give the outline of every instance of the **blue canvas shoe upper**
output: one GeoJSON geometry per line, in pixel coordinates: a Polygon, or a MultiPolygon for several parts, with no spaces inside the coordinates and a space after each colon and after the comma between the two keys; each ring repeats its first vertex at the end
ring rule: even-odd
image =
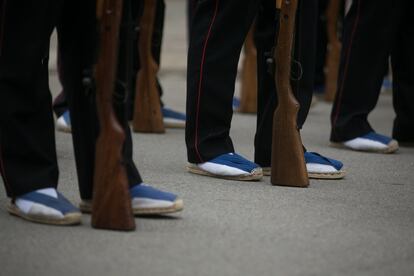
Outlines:
{"type": "Polygon", "coordinates": [[[383,144],[388,145],[392,140],[393,139],[384,135],[379,134],[375,132],[369,132],[369,133],[365,135],[360,137],[361,138],[363,138],[378,142],[382,143],[383,144]]]}
{"type": "Polygon", "coordinates": [[[213,159],[208,161],[208,162],[222,165],[225,165],[239,169],[244,171],[250,173],[255,169],[259,167],[258,165],[235,153],[226,153],[228,154],[223,154],[213,159]]]}
{"type": "Polygon", "coordinates": [[[53,209],[54,209],[60,212],[64,215],[69,213],[78,212],[80,211],[66,199],[63,195],[58,192],[57,193],[58,197],[57,198],[33,191],[35,192],[30,192],[19,197],[17,198],[21,199],[31,201],[35,203],[41,204],[53,209]]]}
{"type": "Polygon", "coordinates": [[[168,118],[172,119],[185,121],[186,119],[186,115],[184,113],[178,112],[168,108],[163,107],[162,109],[162,113],[164,118],[168,118]]]}
{"type": "Polygon", "coordinates": [[[64,119],[65,123],[69,126],[71,126],[70,115],[69,111],[68,110],[64,112],[61,117],[64,119]]]}
{"type": "Polygon", "coordinates": [[[136,185],[131,188],[130,187],[130,192],[131,198],[146,198],[154,200],[161,200],[174,202],[177,198],[177,195],[167,192],[162,191],[154,188],[150,186],[144,185],[140,184],[142,185],[136,185]]]}
{"type": "Polygon", "coordinates": [[[326,157],[314,152],[305,152],[304,155],[306,164],[307,163],[313,163],[317,164],[328,165],[332,166],[336,169],[339,170],[343,167],[343,163],[337,160],[326,157]]]}

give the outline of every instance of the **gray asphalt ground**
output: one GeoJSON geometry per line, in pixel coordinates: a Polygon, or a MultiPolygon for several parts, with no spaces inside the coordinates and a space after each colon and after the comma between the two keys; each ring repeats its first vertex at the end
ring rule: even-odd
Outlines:
{"type": "MultiPolygon", "coordinates": [[[[387,155],[361,153],[335,149],[328,146],[330,105],[320,101],[311,111],[302,134],[304,142],[308,149],[342,160],[348,173],[345,179],[337,181],[311,181],[310,188],[304,189],[271,186],[268,177],[255,183],[227,181],[192,175],[185,171],[186,159],[183,130],[168,130],[165,135],[134,134],[134,157],[146,182],[158,187],[178,193],[185,201],[185,209],[181,214],[164,217],[136,218],[137,231],[128,233],[95,230],[90,227],[90,215],[83,215],[83,225],[74,227],[55,227],[29,223],[11,216],[3,209],[0,213],[0,275],[193,275],[414,275],[414,148],[401,148],[397,154],[387,155]]],[[[161,78],[165,93],[164,100],[168,106],[181,110],[185,108],[185,61],[186,57],[185,8],[184,1],[167,1],[167,16],[161,78]]],[[[69,134],[56,132],[59,163],[61,169],[59,188],[73,202],[79,201],[71,138],[69,134]]],[[[249,158],[253,158],[253,141],[256,116],[235,114],[231,132],[237,151],[249,158]]],[[[378,132],[390,135],[394,116],[391,95],[386,93],[381,96],[376,109],[369,119],[378,132]]],[[[60,90],[53,67],[51,73],[51,87],[55,96],[60,90]]],[[[8,202],[0,179],[0,205],[5,206],[8,202]]]]}

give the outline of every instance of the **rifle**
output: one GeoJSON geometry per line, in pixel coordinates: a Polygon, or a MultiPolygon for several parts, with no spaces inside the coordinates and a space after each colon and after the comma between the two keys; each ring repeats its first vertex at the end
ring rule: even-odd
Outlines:
{"type": "Polygon", "coordinates": [[[160,99],[156,78],[159,67],[154,60],[151,49],[152,41],[152,37],[154,26],[154,21],[156,10],[156,0],[144,0],[144,9],[142,17],[140,21],[140,31],[138,47],[140,62],[140,69],[137,74],[137,81],[135,97],[135,101],[133,119],[133,130],[137,132],[156,133],[164,133],[165,131],[161,110],[160,99]]]}
{"type": "Polygon", "coordinates": [[[97,0],[97,17],[99,25],[100,37],[100,45],[98,59],[95,70],[97,101],[97,108],[100,127],[100,131],[96,145],[96,152],[92,209],[92,226],[96,228],[116,230],[135,230],[135,223],[132,210],[127,177],[123,161],[122,153],[125,137],[124,131],[117,120],[113,107],[113,94],[115,87],[119,34],[123,0],[97,0]]]}
{"type": "Polygon", "coordinates": [[[246,38],[244,46],[244,57],[242,69],[241,85],[240,100],[240,106],[238,111],[242,113],[257,113],[257,53],[256,48],[254,42],[254,25],[253,23],[246,38]]]}
{"type": "Polygon", "coordinates": [[[295,16],[297,8],[297,0],[283,0],[276,0],[276,8],[281,7],[280,26],[274,58],[276,62],[275,80],[277,89],[278,105],[274,113],[273,122],[272,150],[271,165],[271,184],[276,185],[302,187],[308,187],[309,181],[304,158],[304,153],[301,139],[297,123],[297,116],[299,108],[299,104],[294,95],[290,84],[291,60],[295,21],[295,16]]]}
{"type": "Polygon", "coordinates": [[[327,25],[327,34],[328,40],[325,69],[325,92],[324,97],[326,101],[331,102],[334,100],[336,92],[337,86],[337,81],[339,66],[341,47],[341,43],[339,40],[337,33],[337,25],[338,21],[339,9],[340,0],[330,0],[326,11],[327,25]]]}

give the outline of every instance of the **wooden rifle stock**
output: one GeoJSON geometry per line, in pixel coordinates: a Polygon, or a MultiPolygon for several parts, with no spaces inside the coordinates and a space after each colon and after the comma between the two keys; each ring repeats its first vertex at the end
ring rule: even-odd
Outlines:
{"type": "Polygon", "coordinates": [[[140,62],[140,69],[137,75],[137,79],[134,110],[133,121],[133,130],[137,132],[154,133],[164,133],[165,131],[163,121],[163,117],[161,112],[160,97],[157,85],[156,77],[159,68],[153,58],[151,47],[152,45],[152,39],[156,9],[156,0],[144,0],[144,9],[142,17],[140,21],[140,30],[138,47],[140,62]]]}
{"type": "Polygon", "coordinates": [[[271,184],[276,185],[302,187],[308,187],[309,181],[304,158],[304,153],[301,139],[297,123],[297,116],[299,108],[299,104],[293,94],[290,83],[291,63],[292,50],[295,22],[295,18],[297,7],[297,0],[284,0],[281,6],[280,26],[275,54],[276,67],[275,78],[277,90],[278,101],[278,105],[274,114],[273,121],[272,151],[271,168],[271,184]]]}
{"type": "Polygon", "coordinates": [[[337,80],[339,67],[341,47],[341,43],[337,35],[337,29],[340,1],[341,0],[329,0],[328,6],[326,12],[326,16],[327,20],[326,24],[328,41],[325,68],[325,92],[324,97],[326,101],[331,102],[334,100],[336,92],[337,86],[337,80]]]}
{"type": "Polygon", "coordinates": [[[257,53],[256,48],[254,42],[254,36],[255,24],[252,24],[249,32],[246,38],[244,46],[244,58],[242,68],[241,83],[240,102],[240,106],[238,111],[242,113],[257,113],[257,53]]]}
{"type": "Polygon", "coordinates": [[[135,223],[132,210],[127,177],[123,161],[122,153],[125,137],[123,129],[118,122],[113,107],[113,94],[115,87],[120,23],[122,12],[123,0],[97,0],[97,17],[99,22],[100,38],[100,43],[98,61],[95,70],[98,115],[100,127],[100,131],[96,146],[96,153],[94,179],[93,201],[92,206],[92,226],[98,228],[116,230],[135,230],[135,223]]]}

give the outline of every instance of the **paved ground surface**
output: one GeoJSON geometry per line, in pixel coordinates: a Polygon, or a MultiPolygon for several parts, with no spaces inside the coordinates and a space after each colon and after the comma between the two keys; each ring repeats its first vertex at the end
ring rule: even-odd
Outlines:
{"type": "MultiPolygon", "coordinates": [[[[83,215],[83,225],[75,227],[53,227],[28,223],[8,215],[5,210],[0,212],[0,275],[215,275],[414,275],[414,149],[403,148],[395,155],[366,154],[328,148],[329,116],[330,105],[320,102],[311,111],[303,133],[303,139],[308,148],[344,161],[348,175],[343,181],[312,181],[309,189],[271,187],[268,177],[257,183],[232,182],[191,175],[184,171],[186,161],[183,130],[168,130],[165,135],[134,134],[134,157],[146,181],[156,186],[179,193],[185,201],[185,211],[178,215],[165,217],[137,218],[137,232],[123,233],[93,230],[90,226],[90,216],[83,215]]],[[[161,75],[165,93],[165,101],[169,106],[183,110],[185,105],[185,44],[184,1],[168,1],[166,35],[164,51],[164,69],[161,75]]],[[[59,187],[74,203],[79,201],[70,134],[56,133],[61,176],[59,187]]],[[[253,157],[254,116],[235,114],[232,127],[232,135],[237,151],[249,157],[253,157]]],[[[391,94],[383,94],[370,120],[379,132],[390,134],[393,116],[391,94]]],[[[55,73],[51,70],[51,84],[54,95],[59,91],[55,73]]],[[[8,201],[2,195],[0,203],[3,207],[8,201]]],[[[1,182],[0,194],[5,195],[1,182]]]]}

